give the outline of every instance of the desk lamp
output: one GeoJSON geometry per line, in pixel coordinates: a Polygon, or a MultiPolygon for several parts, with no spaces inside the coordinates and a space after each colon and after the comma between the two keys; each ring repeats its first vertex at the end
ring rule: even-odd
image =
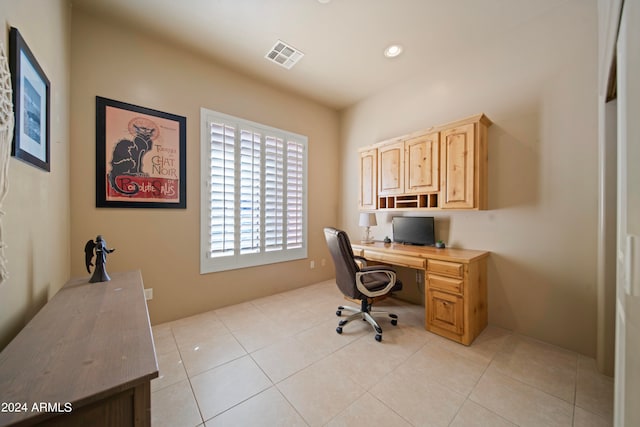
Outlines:
{"type": "Polygon", "coordinates": [[[370,233],[370,226],[376,226],[377,222],[375,213],[366,213],[362,212],[364,213],[360,213],[359,226],[365,227],[365,234],[364,239],[360,242],[365,244],[370,243],[374,243],[370,233]]]}

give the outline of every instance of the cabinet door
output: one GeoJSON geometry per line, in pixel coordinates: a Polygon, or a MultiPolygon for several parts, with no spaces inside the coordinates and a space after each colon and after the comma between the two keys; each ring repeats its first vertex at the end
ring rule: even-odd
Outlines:
{"type": "Polygon", "coordinates": [[[375,149],[360,152],[360,183],[359,206],[360,209],[377,209],[377,176],[376,172],[377,168],[377,150],[375,149]]]}
{"type": "Polygon", "coordinates": [[[442,329],[458,335],[462,335],[464,331],[463,313],[464,305],[462,297],[460,296],[428,289],[427,294],[427,329],[434,327],[442,329]]]}
{"type": "Polygon", "coordinates": [[[439,132],[424,135],[405,141],[405,193],[413,193],[436,192],[439,188],[439,132]]]}
{"type": "Polygon", "coordinates": [[[400,194],[404,193],[404,141],[398,141],[378,147],[378,194],[382,196],[400,194]]]}
{"type": "Polygon", "coordinates": [[[475,161],[475,137],[474,124],[472,123],[441,131],[441,166],[442,170],[441,179],[442,194],[442,208],[477,208],[475,197],[476,174],[475,161]]]}

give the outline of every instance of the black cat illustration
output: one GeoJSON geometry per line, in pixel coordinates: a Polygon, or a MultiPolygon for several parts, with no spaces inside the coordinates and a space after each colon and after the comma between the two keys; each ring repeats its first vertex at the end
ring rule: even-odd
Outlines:
{"type": "Polygon", "coordinates": [[[115,145],[111,162],[111,170],[108,176],[111,187],[119,193],[126,195],[131,195],[136,194],[139,190],[139,185],[135,182],[131,184],[133,187],[129,189],[120,188],[117,183],[117,178],[121,176],[149,176],[142,169],[142,160],[145,154],[151,150],[156,134],[157,129],[151,122],[151,126],[145,126],[141,124],[132,123],[130,127],[136,132],[133,141],[128,139],[122,139],[115,145]]]}

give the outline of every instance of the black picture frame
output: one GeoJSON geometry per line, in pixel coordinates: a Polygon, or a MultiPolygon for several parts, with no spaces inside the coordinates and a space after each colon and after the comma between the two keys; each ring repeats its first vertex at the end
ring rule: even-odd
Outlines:
{"type": "Polygon", "coordinates": [[[163,208],[186,209],[186,117],[139,106],[98,96],[96,96],[96,207],[117,208],[163,208]]]}
{"type": "Polygon", "coordinates": [[[9,33],[9,65],[13,90],[13,99],[15,119],[14,135],[12,145],[12,156],[50,173],[50,82],[23,38],[17,28],[11,27],[9,33]]]}

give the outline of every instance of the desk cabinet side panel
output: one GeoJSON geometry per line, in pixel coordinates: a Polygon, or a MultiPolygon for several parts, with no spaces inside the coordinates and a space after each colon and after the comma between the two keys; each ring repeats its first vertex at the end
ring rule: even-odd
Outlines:
{"type": "Polygon", "coordinates": [[[470,342],[482,332],[486,327],[488,323],[487,266],[486,259],[483,259],[469,264],[469,283],[470,287],[469,291],[473,294],[471,299],[472,303],[469,308],[469,324],[470,342]]]}

